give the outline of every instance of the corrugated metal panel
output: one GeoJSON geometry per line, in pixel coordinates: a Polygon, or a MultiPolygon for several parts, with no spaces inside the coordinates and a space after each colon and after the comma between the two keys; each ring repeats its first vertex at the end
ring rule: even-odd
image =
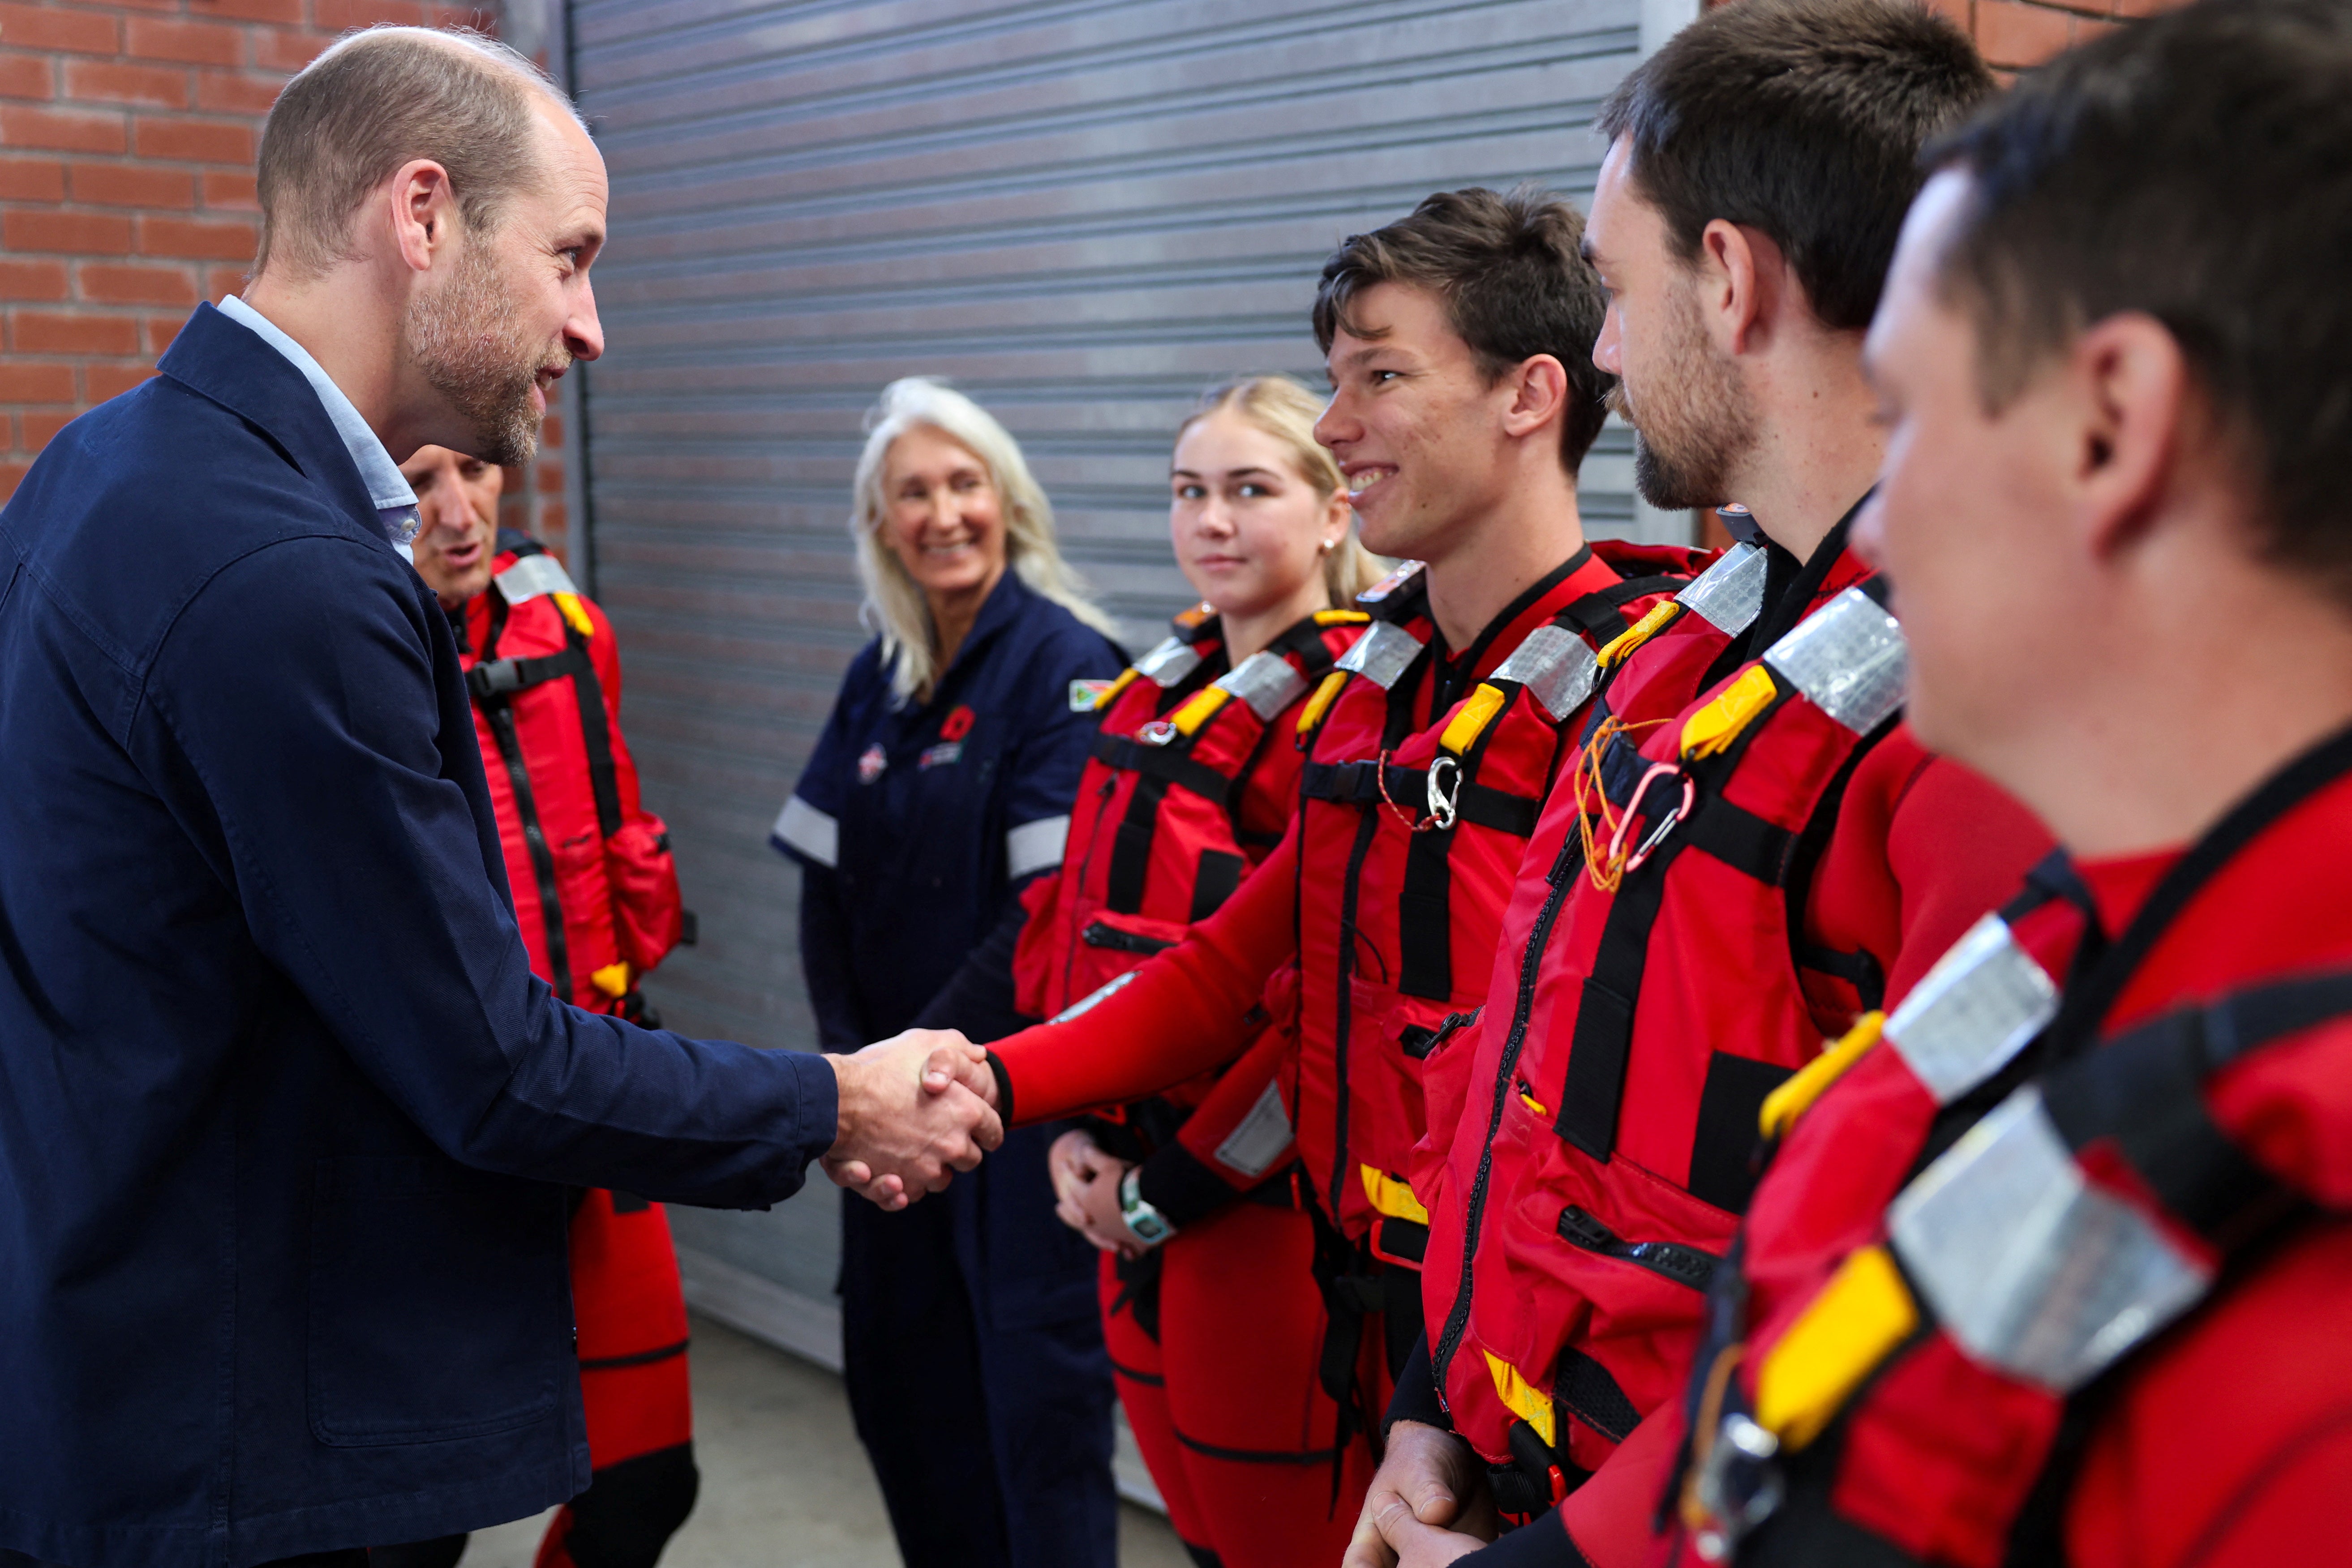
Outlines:
{"type": "MultiPolygon", "coordinates": [[[[574,0],[570,74],[613,173],[613,241],[596,270],[609,355],[585,375],[595,590],[620,629],[628,673],[626,719],[650,806],[668,819],[703,946],[675,956],[650,988],[675,1026],[772,1045],[810,1039],[793,941],[794,878],[763,841],[863,634],[845,521],[860,415],[883,382],[908,372],[949,374],[1013,429],[1055,502],[1068,554],[1139,633],[1190,597],[1168,559],[1164,488],[1169,434],[1201,387],[1243,370],[1320,371],[1306,317],[1319,264],[1340,236],[1391,220],[1433,189],[1533,179],[1582,196],[1600,154],[1590,117],[1634,57],[1643,0],[1078,0],[1014,5],[924,0],[574,0]]],[[[1587,468],[1586,515],[1601,532],[1631,526],[1629,437],[1612,428],[1587,468]]]]}

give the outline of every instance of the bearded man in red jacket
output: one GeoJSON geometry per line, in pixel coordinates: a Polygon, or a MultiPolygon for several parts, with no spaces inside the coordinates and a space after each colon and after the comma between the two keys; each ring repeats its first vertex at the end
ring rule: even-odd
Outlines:
{"type": "Polygon", "coordinates": [[[1716,1272],[1709,1326],[1681,1411],[1688,1456],[1668,1511],[1675,1563],[2246,1567],[2336,1558],[2352,1464],[2352,516],[2341,474],[2352,434],[2352,322],[2340,262],[2352,239],[2352,13],[2337,0],[2209,0],[2111,34],[2046,67],[1931,153],[1865,352],[1889,436],[1881,490],[1856,538],[1885,567],[1913,654],[1913,721],[1922,738],[2008,787],[2064,846],[1892,1011],[1825,1057],[1761,1118],[1779,1147],[1748,1213],[1737,1260],[1716,1272]]]}
{"type": "MultiPolygon", "coordinates": [[[[636,984],[680,939],[686,921],[663,822],[641,808],[636,772],[619,726],[620,668],[614,632],[603,612],[577,591],[560,562],[529,537],[496,527],[502,469],[443,447],[425,446],[401,466],[421,508],[413,563],[449,616],[467,675],[513,905],[533,970],[572,1004],[656,1026],[636,984]]],[[[586,1188],[577,1196],[571,1229],[571,1275],[593,1484],[558,1514],[541,1547],[535,1568],[650,1568],[696,1500],[685,1305],[664,1209],[633,1194],[586,1188]]],[[[465,1536],[373,1550],[375,1568],[447,1568],[463,1553],[465,1536]]]]}

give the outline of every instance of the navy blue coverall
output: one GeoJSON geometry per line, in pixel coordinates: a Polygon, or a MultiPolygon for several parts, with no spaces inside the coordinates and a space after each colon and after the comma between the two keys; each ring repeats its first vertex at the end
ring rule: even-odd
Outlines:
{"type": "MultiPolygon", "coordinates": [[[[1015,1030],[1009,965],[1022,886],[1059,865],[1074,794],[1097,724],[1069,705],[1071,681],[1111,677],[1125,662],[1119,649],[1006,570],[928,702],[895,706],[877,639],[856,656],[811,760],[776,823],[772,841],[803,866],[800,946],[824,1048],[849,1051],[911,1027],[957,1027],[982,1041],[1015,1030]]],[[[972,1175],[898,1214],[845,1202],[841,1284],[847,1388],[856,1426],[878,1476],[902,1554],[910,1566],[1113,1568],[1117,1509],[1109,1466],[1113,1392],[1099,1328],[1093,1249],[1056,1218],[1045,1155],[1058,1127],[1018,1131],[972,1175]]]]}

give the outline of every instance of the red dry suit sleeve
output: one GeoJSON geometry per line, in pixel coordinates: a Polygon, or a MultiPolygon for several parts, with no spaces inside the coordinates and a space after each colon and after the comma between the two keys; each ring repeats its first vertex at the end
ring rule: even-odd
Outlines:
{"type": "Polygon", "coordinates": [[[1248,1017],[1272,972],[1296,950],[1297,819],[1286,836],[1213,915],[1192,925],[1182,943],[1150,958],[1097,1003],[1068,1021],[1044,1023],[998,1041],[991,1052],[1010,1124],[1027,1125],[1160,1093],[1230,1060],[1244,1043],[1248,1017]]]}
{"type": "Polygon", "coordinates": [[[1890,1008],[1977,919],[2004,904],[2053,842],[2040,822],[2005,793],[1963,766],[1924,750],[1906,725],[1873,749],[1854,771],[1807,903],[1807,937],[1836,951],[1869,950],[1885,964],[1886,1003],[1890,1008]]]}

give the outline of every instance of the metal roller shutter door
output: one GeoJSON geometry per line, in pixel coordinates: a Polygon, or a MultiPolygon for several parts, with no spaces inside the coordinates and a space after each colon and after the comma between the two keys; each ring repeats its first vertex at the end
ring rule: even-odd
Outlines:
{"type": "MultiPolygon", "coordinates": [[[[1319,263],[1340,236],[1391,220],[1433,189],[1535,180],[1582,198],[1600,156],[1591,115],[1636,57],[1642,0],[1090,0],[1013,5],[927,0],[575,0],[568,17],[571,78],[612,170],[614,237],[596,271],[609,354],[583,376],[593,587],[618,626],[628,670],[626,720],[650,807],[667,819],[703,943],[673,957],[649,988],[674,1027],[776,1046],[810,1042],[793,932],[796,880],[764,840],[863,635],[845,518],[861,414],[884,382],[911,372],[948,374],[1013,430],[1055,503],[1066,550],[1140,640],[1190,596],[1168,558],[1164,487],[1169,434],[1200,389],[1235,371],[1288,369],[1321,384],[1307,315],[1319,263]]],[[[695,1252],[813,1297],[831,1290],[830,1206],[801,1202],[768,1217],[679,1216],[695,1252]]],[[[1629,437],[1612,427],[1586,469],[1585,510],[1597,533],[1633,528],[1629,437]]]]}

